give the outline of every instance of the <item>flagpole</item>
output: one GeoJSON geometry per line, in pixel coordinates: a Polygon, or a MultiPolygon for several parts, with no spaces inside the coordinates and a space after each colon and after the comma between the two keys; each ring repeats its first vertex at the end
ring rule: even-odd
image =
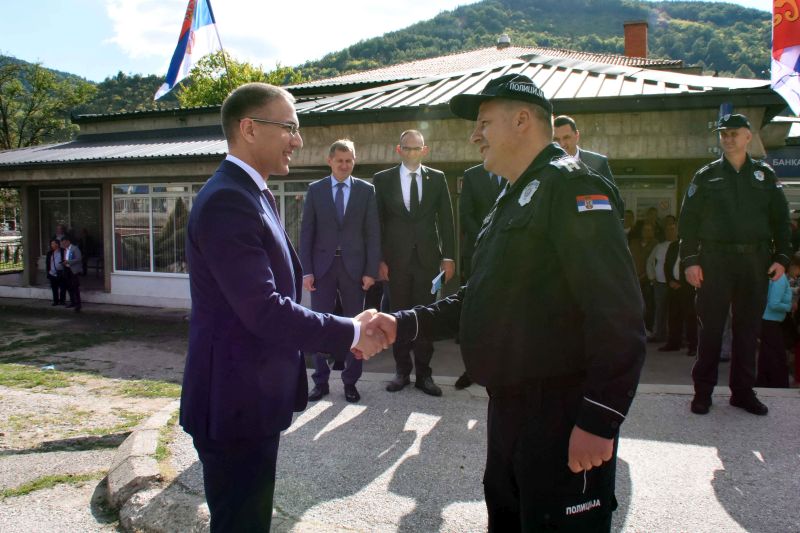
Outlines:
{"type": "Polygon", "coordinates": [[[226,77],[230,93],[233,89],[232,84],[225,51],[221,39],[211,5],[209,0],[207,4],[211,17],[214,22],[214,29],[217,36],[223,61],[223,63],[226,73],[226,77]]]}

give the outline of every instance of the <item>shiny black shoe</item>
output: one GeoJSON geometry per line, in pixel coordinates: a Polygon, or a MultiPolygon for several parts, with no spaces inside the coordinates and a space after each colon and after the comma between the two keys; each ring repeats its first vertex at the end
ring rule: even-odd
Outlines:
{"type": "Polygon", "coordinates": [[[308,401],[318,401],[323,397],[329,394],[329,385],[317,385],[309,392],[308,401]]]}
{"type": "Polygon", "coordinates": [[[692,357],[696,356],[697,354],[697,349],[695,348],[689,348],[686,353],[687,356],[692,357]]]}
{"type": "Polygon", "coordinates": [[[691,412],[695,414],[704,415],[709,413],[710,408],[712,404],[712,401],[710,397],[695,395],[690,405],[691,412]]]}
{"type": "Polygon", "coordinates": [[[473,383],[471,379],[465,371],[457,380],[455,383],[455,389],[460,390],[467,388],[473,383]]]}
{"type": "Polygon", "coordinates": [[[416,388],[420,389],[427,394],[433,396],[437,396],[437,397],[442,395],[442,391],[433,381],[431,377],[424,377],[426,378],[416,380],[415,385],[416,388]]]}
{"type": "Polygon", "coordinates": [[[361,398],[359,393],[354,385],[349,385],[345,384],[344,387],[344,392],[346,401],[352,403],[358,402],[361,398]]]}
{"type": "Polygon", "coordinates": [[[404,375],[396,374],[392,380],[387,383],[386,388],[387,392],[396,392],[402,390],[406,386],[410,384],[410,379],[408,375],[404,375]]]}
{"type": "Polygon", "coordinates": [[[752,414],[760,416],[764,416],[768,414],[768,408],[753,394],[749,396],[739,397],[732,395],[729,402],[731,406],[740,408],[752,414]]]}

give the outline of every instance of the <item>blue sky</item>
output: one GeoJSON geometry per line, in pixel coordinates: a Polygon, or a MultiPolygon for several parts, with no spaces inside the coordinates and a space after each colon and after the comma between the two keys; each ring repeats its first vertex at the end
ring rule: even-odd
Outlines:
{"type": "MultiPolygon", "coordinates": [[[[4,3],[0,26],[0,53],[79,75],[94,81],[100,81],[120,71],[127,73],[164,74],[175,47],[187,0],[35,0],[35,10],[25,1],[14,0],[4,3]]],[[[234,57],[271,69],[278,61],[284,65],[295,65],[358,42],[432,17],[441,11],[472,3],[478,0],[349,0],[346,9],[326,0],[298,0],[294,2],[270,2],[263,0],[211,0],[223,44],[234,57]]],[[[772,8],[770,0],[740,0],[733,3],[768,11],[772,8]]]]}

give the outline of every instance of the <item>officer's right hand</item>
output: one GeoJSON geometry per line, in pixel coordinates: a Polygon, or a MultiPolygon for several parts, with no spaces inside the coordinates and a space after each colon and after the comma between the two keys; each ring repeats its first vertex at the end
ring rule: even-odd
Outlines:
{"type": "Polygon", "coordinates": [[[303,286],[307,291],[312,292],[316,290],[315,286],[314,285],[315,278],[313,274],[308,274],[303,277],[303,286]]]}
{"type": "Polygon", "coordinates": [[[702,267],[698,265],[693,265],[685,269],[685,274],[687,282],[696,288],[700,288],[704,279],[703,274],[702,267]]]}

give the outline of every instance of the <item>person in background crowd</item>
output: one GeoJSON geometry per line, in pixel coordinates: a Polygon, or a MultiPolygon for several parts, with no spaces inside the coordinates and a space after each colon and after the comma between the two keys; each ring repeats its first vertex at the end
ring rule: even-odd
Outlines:
{"type": "Polygon", "coordinates": [[[667,251],[671,243],[677,240],[677,227],[674,220],[665,224],[666,240],[657,244],[648,256],[646,268],[648,277],[653,286],[654,314],[654,332],[647,342],[664,342],[667,337],[667,282],[664,271],[667,251]]]}
{"type": "Polygon", "coordinates": [[[662,226],[658,218],[658,211],[655,207],[651,207],[646,210],[644,219],[639,219],[631,232],[631,239],[638,239],[642,237],[643,226],[648,223],[653,227],[654,236],[657,242],[660,242],[664,240],[664,234],[662,226]]]}
{"type": "Polygon", "coordinates": [[[66,291],[67,289],[65,282],[63,256],[59,241],[53,238],[50,242],[50,249],[46,255],[47,275],[51,287],[53,299],[52,306],[61,305],[65,304],[66,291]]]}
{"type": "Polygon", "coordinates": [[[623,224],[623,228],[625,232],[629,244],[633,236],[631,234],[635,224],[635,216],[633,210],[625,210],[624,215],[623,224]]]}
{"type": "MultiPolygon", "coordinates": [[[[786,347],[782,327],[782,323],[792,308],[792,291],[787,276],[783,275],[776,281],[770,279],[766,307],[762,318],[760,342],[755,385],[759,387],[778,388],[785,388],[789,387],[786,354],[786,347]]],[[[792,267],[790,263],[790,271],[792,267]]]]}
{"type": "MultiPolygon", "coordinates": [[[[304,274],[303,279],[304,288],[310,292],[312,310],[322,313],[333,313],[338,297],[342,309],[341,316],[353,317],[364,310],[365,292],[375,283],[380,256],[379,225],[373,185],[351,175],[356,159],[354,143],[348,139],[341,139],[334,142],[328,150],[327,159],[332,174],[310,184],[304,205],[300,241],[300,256],[304,274]]],[[[349,403],[361,400],[356,384],[362,373],[362,360],[346,349],[334,356],[345,363],[340,377],[343,381],[345,398],[349,403]]],[[[329,393],[330,368],[325,355],[318,353],[314,355],[315,371],[312,376],[315,386],[309,393],[309,401],[317,401],[329,393]]]]}
{"type": "MultiPolygon", "coordinates": [[[[375,174],[373,180],[375,188],[381,231],[381,243],[383,258],[379,268],[379,277],[388,280],[392,309],[398,310],[432,302],[435,297],[431,292],[431,282],[440,272],[444,272],[443,284],[450,280],[455,272],[455,234],[452,207],[445,173],[421,164],[429,151],[422,133],[416,130],[406,130],[401,134],[396,150],[401,160],[401,164],[375,174]]],[[[416,374],[415,387],[432,396],[442,396],[441,388],[433,382],[431,363],[434,348],[432,340],[422,335],[412,341],[396,342],[393,347],[396,369],[395,377],[385,386],[388,392],[398,392],[410,383],[410,374],[413,367],[416,374]]]]}
{"type": "Polygon", "coordinates": [[[648,336],[652,336],[655,311],[654,307],[653,288],[647,275],[647,260],[657,243],[653,225],[646,221],[641,225],[641,237],[632,240],[629,245],[630,251],[633,257],[642,295],[645,303],[645,325],[648,331],[648,336]]]}
{"type": "Polygon", "coordinates": [[[575,121],[572,117],[565,115],[560,115],[554,119],[554,129],[553,140],[559,144],[564,151],[571,156],[583,162],[590,168],[608,180],[613,184],[615,181],[608,161],[608,157],[602,154],[583,149],[579,147],[580,137],[580,132],[575,121]]]}
{"type": "Polygon", "coordinates": [[[79,277],[82,272],[82,256],[79,247],[71,242],[69,235],[64,235],[61,242],[63,253],[63,261],[65,282],[70,298],[70,304],[66,305],[67,308],[74,308],[75,312],[80,312],[82,307],[80,288],[80,281],[79,277]]]}
{"type": "Polygon", "coordinates": [[[55,229],[55,233],[52,239],[58,241],[60,245],[63,238],[67,235],[67,231],[65,225],[61,224],[57,224],[55,229]]]}
{"type": "Polygon", "coordinates": [[[782,187],[770,165],[751,159],[746,149],[753,137],[749,120],[741,113],[721,116],[716,127],[724,156],[698,170],[687,189],[681,211],[679,229],[681,244],[680,254],[687,281],[697,288],[697,311],[700,325],[698,358],[692,370],[695,394],[690,406],[691,412],[700,415],[708,414],[712,403],[712,394],[717,382],[723,329],[728,310],[732,308],[732,355],[729,386],[731,390],[730,404],[756,415],[767,415],[768,409],[754,393],[758,331],[766,304],[768,280],[778,281],[784,274],[791,255],[789,211],[782,187]]]}
{"type": "Polygon", "coordinates": [[[664,346],[659,347],[658,351],[665,352],[677,351],[681,349],[684,331],[686,336],[688,356],[695,356],[697,347],[697,319],[694,305],[695,289],[686,280],[683,271],[680,267],[679,248],[680,244],[677,239],[670,243],[665,257],[664,272],[667,285],[668,340],[664,346]]]}

